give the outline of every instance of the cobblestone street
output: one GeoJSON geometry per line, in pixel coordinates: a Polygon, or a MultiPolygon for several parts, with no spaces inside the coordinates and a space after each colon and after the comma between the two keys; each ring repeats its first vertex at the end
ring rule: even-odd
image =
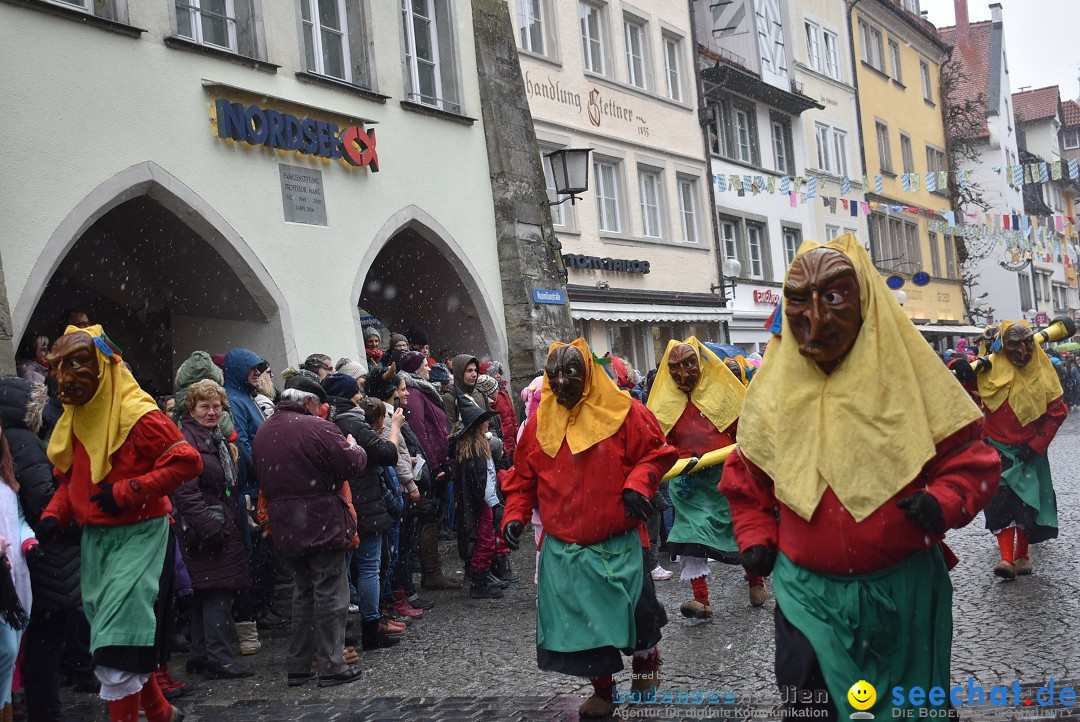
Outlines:
{"type": "MultiPolygon", "coordinates": [[[[472,600],[463,592],[431,593],[437,607],[411,626],[404,642],[392,649],[361,654],[364,679],[354,684],[329,689],[285,687],[282,663],[288,638],[263,635],[264,648],[259,654],[240,660],[258,670],[254,678],[231,681],[194,680],[199,688],[179,702],[191,722],[247,722],[257,720],[480,720],[484,719],[577,720],[576,709],[589,685],[582,680],[537,671],[534,646],[533,549],[524,549],[513,556],[522,583],[513,586],[501,601],[472,600]]],[[[952,679],[959,684],[970,676],[986,688],[1015,681],[1038,688],[1053,678],[1057,687],[1080,680],[1080,648],[1073,625],[1080,617],[1080,474],[1075,463],[1080,446],[1080,416],[1068,419],[1050,450],[1060,516],[1060,538],[1033,548],[1034,576],[1004,583],[990,574],[998,555],[995,541],[984,528],[981,515],[967,529],[951,533],[948,541],[961,560],[951,574],[955,588],[952,679]]],[[[740,703],[754,695],[762,715],[777,701],[773,680],[773,598],[763,608],[751,609],[740,570],[716,564],[709,582],[715,617],[707,622],[685,620],[677,608],[689,596],[689,586],[676,578],[656,584],[670,617],[662,644],[664,687],[674,690],[734,690],[740,703]]],[[[65,691],[69,715],[86,720],[108,719],[98,699],[65,691]]],[[[718,718],[724,710],[682,706],[661,717],[677,719],[711,711],[718,718]]],[[[172,669],[183,680],[184,655],[174,655],[172,669]]],[[[976,712],[967,719],[992,719],[1005,709],[976,712]]],[[[444,544],[444,567],[451,568],[451,547],[444,544]]],[[[1040,713],[1061,715],[1073,710],[1063,709],[1040,713]]],[[[628,685],[629,670],[616,679],[628,685]]]]}

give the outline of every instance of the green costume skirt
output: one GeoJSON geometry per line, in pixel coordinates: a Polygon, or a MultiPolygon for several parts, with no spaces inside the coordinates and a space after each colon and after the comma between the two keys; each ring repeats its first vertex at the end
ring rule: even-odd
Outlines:
{"type": "Polygon", "coordinates": [[[995,531],[1015,525],[1023,529],[1030,543],[1038,543],[1058,536],[1058,520],[1055,491],[1053,487],[1048,456],[1044,454],[1038,454],[1029,462],[1021,462],[1017,457],[1018,447],[1003,444],[988,438],[991,445],[999,451],[1002,461],[1001,482],[997,493],[984,510],[986,528],[995,531]]]}
{"type": "MultiPolygon", "coordinates": [[[[953,589],[939,547],[934,547],[875,573],[849,576],[816,573],[795,564],[780,553],[772,575],[777,604],[788,621],[810,641],[830,697],[842,720],[856,711],[847,700],[850,687],[863,679],[876,689],[876,701],[870,710],[878,720],[908,717],[906,712],[895,713],[891,691],[894,686],[913,687],[949,689],[952,630],[951,602],[953,589]]],[[[901,709],[914,709],[906,697],[901,709]]],[[[778,646],[777,659],[784,652],[778,646]]]]}
{"type": "Polygon", "coordinates": [[[724,466],[720,464],[700,471],[676,477],[669,482],[669,492],[675,512],[673,526],[668,536],[668,542],[674,553],[686,556],[709,557],[729,563],[738,563],[737,555],[738,549],[735,539],[729,503],[718,488],[724,466]]]}
{"type": "Polygon", "coordinates": [[[91,630],[91,652],[106,647],[153,647],[157,641],[158,623],[155,606],[158,599],[168,543],[172,543],[167,516],[138,523],[118,526],[88,525],[83,530],[81,552],[81,570],[83,605],[91,630]]]}

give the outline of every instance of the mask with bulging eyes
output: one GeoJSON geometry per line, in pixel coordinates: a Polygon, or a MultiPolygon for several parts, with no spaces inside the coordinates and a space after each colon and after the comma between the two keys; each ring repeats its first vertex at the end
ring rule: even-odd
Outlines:
{"type": "Polygon", "coordinates": [[[552,391],[555,395],[557,403],[569,409],[577,405],[582,398],[585,388],[585,361],[579,350],[571,346],[560,346],[553,350],[549,355],[545,365],[545,371],[552,391]]]}
{"type": "Polygon", "coordinates": [[[70,333],[58,338],[53,345],[48,357],[52,374],[57,381],[59,398],[63,404],[80,406],[90,401],[96,394],[99,384],[99,367],[97,351],[91,335],[84,333],[70,333]]]}
{"type": "Polygon", "coordinates": [[[800,353],[816,363],[828,374],[835,369],[854,344],[861,327],[861,292],[854,266],[844,253],[828,248],[817,248],[792,261],[784,291],[783,310],[798,344],[800,353]]]}
{"type": "Polygon", "coordinates": [[[1023,368],[1028,365],[1033,357],[1035,349],[1034,333],[1030,327],[1020,324],[1016,324],[1009,328],[1003,336],[1003,352],[1010,362],[1017,368],[1023,368]]]}
{"type": "Polygon", "coordinates": [[[669,373],[680,391],[688,396],[692,394],[701,378],[701,369],[697,353],[693,347],[687,344],[679,344],[673,347],[669,355],[667,364],[669,373]]]}

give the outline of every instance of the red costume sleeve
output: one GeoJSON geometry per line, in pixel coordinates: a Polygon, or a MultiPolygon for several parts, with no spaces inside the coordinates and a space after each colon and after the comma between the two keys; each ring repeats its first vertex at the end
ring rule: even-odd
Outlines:
{"type": "Polygon", "coordinates": [[[1057,431],[1068,415],[1068,409],[1062,398],[1059,398],[1047,406],[1046,413],[1032,424],[1036,427],[1034,436],[1027,445],[1039,454],[1045,454],[1057,431]]]}
{"type": "Polygon", "coordinates": [[[202,460],[198,451],[185,440],[177,426],[159,412],[152,412],[142,417],[129,432],[128,440],[141,455],[155,460],[151,469],[142,475],[119,481],[113,485],[113,495],[120,507],[124,509],[144,507],[152,500],[169,495],[184,483],[199,476],[202,471],[202,460]]]}
{"type": "Polygon", "coordinates": [[[70,524],[73,518],[73,510],[69,493],[70,481],[70,474],[61,471],[54,466],[53,473],[59,482],[58,486],[52,498],[41,516],[53,516],[58,520],[60,528],[65,528],[70,524]]]}
{"type": "Polygon", "coordinates": [[[777,507],[772,480],[736,450],[727,457],[718,489],[729,501],[734,529],[739,550],[743,551],[752,546],[762,545],[774,548],[778,547],[778,528],[777,507]]]}
{"type": "Polygon", "coordinates": [[[980,423],[973,423],[950,436],[937,445],[937,454],[924,468],[927,483],[926,488],[940,504],[947,528],[958,529],[970,523],[977,513],[986,506],[997,492],[1000,476],[1000,457],[994,449],[984,441],[980,423]]]}
{"type": "Polygon", "coordinates": [[[628,432],[626,451],[626,458],[637,460],[627,475],[624,490],[635,490],[650,500],[655,495],[663,477],[679,459],[679,451],[667,442],[654,415],[641,404],[635,401],[623,426],[628,432]],[[636,419],[639,423],[632,423],[636,419]]]}
{"type": "Polygon", "coordinates": [[[517,520],[524,525],[530,521],[533,509],[538,506],[537,487],[538,482],[533,463],[534,455],[542,452],[536,443],[536,417],[534,413],[527,421],[517,447],[512,468],[498,475],[499,483],[506,500],[503,516],[503,525],[512,520],[517,520]]]}

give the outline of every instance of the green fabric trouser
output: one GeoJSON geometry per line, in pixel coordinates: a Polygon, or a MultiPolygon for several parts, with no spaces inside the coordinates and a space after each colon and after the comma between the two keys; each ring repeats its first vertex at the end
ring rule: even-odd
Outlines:
{"type": "Polygon", "coordinates": [[[1034,510],[1034,523],[1041,527],[1058,528],[1058,518],[1055,493],[1052,482],[1050,466],[1047,454],[1038,454],[1029,462],[1021,462],[1017,457],[1018,447],[1003,444],[992,439],[988,439],[989,443],[998,450],[1001,456],[1011,462],[1011,467],[1002,471],[1000,486],[1010,488],[1023,503],[1034,510]]]}
{"type": "Polygon", "coordinates": [[[675,512],[674,523],[667,539],[670,543],[698,545],[723,552],[737,552],[738,548],[735,540],[729,502],[717,489],[723,470],[723,464],[676,477],[669,482],[670,495],[675,512]]]}
{"type": "Polygon", "coordinates": [[[81,573],[83,605],[91,630],[91,652],[110,646],[152,647],[155,643],[157,626],[155,610],[169,537],[169,522],[166,516],[133,524],[112,526],[88,525],[83,528],[81,547],[81,573]]]}
{"type": "MultiPolygon", "coordinates": [[[[952,630],[951,602],[952,588],[939,546],[913,555],[887,568],[870,574],[848,576],[818,573],[796,565],[781,552],[772,573],[777,604],[789,622],[807,637],[814,650],[831,699],[842,719],[856,711],[848,701],[848,690],[860,679],[870,683],[876,690],[876,701],[870,710],[878,720],[907,716],[907,712],[895,712],[891,691],[894,686],[949,689],[952,630]]],[[[906,697],[901,709],[920,709],[909,704],[906,697]]]]}
{"type": "Polygon", "coordinates": [[[586,546],[564,542],[550,535],[544,537],[539,558],[537,596],[537,647],[559,652],[572,652],[610,646],[619,649],[633,648],[636,642],[635,607],[641,594],[643,583],[642,546],[638,530],[634,528],[601,542],[586,546]]]}

